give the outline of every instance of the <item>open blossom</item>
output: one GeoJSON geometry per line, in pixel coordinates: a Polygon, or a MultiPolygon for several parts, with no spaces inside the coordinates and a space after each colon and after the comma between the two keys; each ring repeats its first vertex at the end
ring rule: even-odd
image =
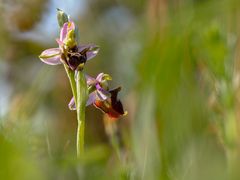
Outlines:
{"type": "MultiPolygon", "coordinates": [[[[120,87],[110,90],[109,89],[107,81],[111,80],[111,78],[108,74],[100,73],[96,78],[96,79],[86,75],[88,88],[89,90],[89,97],[87,102],[87,106],[92,104],[97,108],[101,110],[105,113],[110,117],[115,119],[120,117],[121,116],[126,114],[126,113],[123,109],[122,103],[121,102],[118,98],[118,93],[121,89],[121,87],[120,87]]],[[[69,104],[69,108],[72,110],[76,110],[75,101],[74,103],[74,98],[72,98],[69,104]]]]}
{"type": "Polygon", "coordinates": [[[44,63],[51,65],[55,65],[63,63],[67,65],[70,69],[75,70],[81,70],[86,62],[87,60],[91,59],[96,56],[99,50],[99,48],[95,45],[91,44],[87,45],[78,45],[76,40],[75,37],[75,26],[74,22],[70,21],[65,23],[64,23],[62,29],[61,27],[60,35],[59,39],[56,39],[57,42],[59,46],[58,48],[51,48],[43,51],[39,57],[44,63]]]}

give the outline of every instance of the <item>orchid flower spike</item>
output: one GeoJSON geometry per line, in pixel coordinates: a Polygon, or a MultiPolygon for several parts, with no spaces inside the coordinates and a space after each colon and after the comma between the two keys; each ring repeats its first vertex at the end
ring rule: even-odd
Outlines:
{"type": "MultiPolygon", "coordinates": [[[[95,78],[91,77],[87,75],[86,76],[89,93],[89,97],[86,106],[92,105],[92,104],[103,112],[107,114],[110,118],[115,119],[117,119],[122,116],[127,114],[127,112],[123,110],[123,106],[121,102],[118,98],[118,93],[121,89],[121,87],[116,88],[111,90],[109,90],[108,82],[106,81],[112,80],[111,76],[107,74],[101,73],[95,78]]],[[[72,98],[69,104],[70,111],[71,110],[76,110],[75,101],[74,103],[74,98],[72,98]]]]}
{"type": "Polygon", "coordinates": [[[99,50],[97,46],[93,44],[87,45],[79,45],[77,39],[77,30],[73,21],[69,20],[69,16],[63,11],[57,8],[58,14],[57,12],[58,23],[60,27],[60,34],[58,39],[56,39],[58,47],[45,50],[39,56],[40,60],[49,65],[54,65],[63,64],[69,80],[71,86],[73,97],[68,105],[71,110],[76,110],[77,105],[77,129],[76,142],[77,158],[81,157],[84,152],[84,145],[85,113],[85,107],[92,104],[106,114],[112,119],[115,120],[127,113],[123,110],[123,105],[117,96],[121,88],[119,87],[109,91],[108,81],[112,79],[110,75],[101,73],[95,78],[85,75],[83,71],[82,71],[86,62],[96,56],[99,50]]]}
{"type": "Polygon", "coordinates": [[[41,61],[42,61],[47,64],[51,65],[55,65],[63,63],[67,65],[70,69],[74,71],[77,70],[82,70],[85,63],[89,60],[96,56],[99,50],[99,49],[96,45],[92,44],[86,45],[78,45],[75,37],[76,31],[75,25],[73,21],[68,21],[63,24],[63,25],[60,31],[60,35],[59,39],[56,39],[57,42],[59,46],[58,48],[51,48],[43,51],[39,57],[41,61]]]}

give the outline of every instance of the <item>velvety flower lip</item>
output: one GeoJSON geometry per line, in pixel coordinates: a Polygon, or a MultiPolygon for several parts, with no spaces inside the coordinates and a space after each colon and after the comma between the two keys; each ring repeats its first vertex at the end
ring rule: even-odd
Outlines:
{"type": "Polygon", "coordinates": [[[115,119],[117,119],[122,116],[127,114],[128,113],[124,111],[123,106],[121,102],[118,98],[117,96],[121,89],[121,87],[119,87],[109,91],[111,95],[112,96],[105,101],[103,101],[96,99],[94,102],[94,106],[102,111],[107,114],[110,118],[115,119]]]}
{"type": "Polygon", "coordinates": [[[75,38],[75,25],[73,21],[70,21],[65,23],[64,22],[63,26],[60,31],[60,35],[59,39],[56,39],[57,42],[59,47],[57,48],[51,48],[43,51],[39,57],[41,61],[42,61],[47,64],[52,65],[57,65],[63,63],[67,65],[70,69],[74,71],[77,70],[82,70],[86,62],[87,61],[93,58],[97,55],[99,51],[99,47],[93,44],[81,45],[77,45],[77,42],[75,38]]]}

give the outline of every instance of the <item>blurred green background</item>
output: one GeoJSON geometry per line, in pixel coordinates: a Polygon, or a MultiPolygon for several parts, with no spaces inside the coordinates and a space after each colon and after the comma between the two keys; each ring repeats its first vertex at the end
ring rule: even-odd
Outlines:
{"type": "Polygon", "coordinates": [[[240,40],[240,0],[46,0],[0,0],[0,127],[0,179],[21,179],[25,180],[40,179],[111,179],[216,180],[240,180],[240,40]],[[86,64],[85,72],[94,77],[101,72],[109,73],[113,78],[110,87],[122,86],[120,97],[128,115],[112,123],[98,110],[93,107],[88,107],[86,117],[86,153],[80,161],[76,161],[75,140],[77,123],[75,112],[69,110],[67,105],[71,97],[70,86],[63,66],[47,66],[39,60],[38,56],[43,50],[58,45],[55,41],[59,33],[56,17],[56,8],[64,9],[78,25],[81,43],[95,43],[101,48],[98,56],[86,64]]]}

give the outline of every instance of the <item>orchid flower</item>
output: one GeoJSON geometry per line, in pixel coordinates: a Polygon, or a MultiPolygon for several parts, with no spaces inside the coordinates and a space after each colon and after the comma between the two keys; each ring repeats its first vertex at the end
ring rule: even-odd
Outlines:
{"type": "Polygon", "coordinates": [[[44,63],[51,65],[57,65],[63,63],[67,65],[71,70],[81,70],[86,62],[96,56],[99,50],[99,49],[96,45],[92,44],[86,45],[77,45],[77,42],[75,38],[75,25],[73,21],[69,21],[64,23],[60,31],[60,35],[59,39],[56,39],[57,42],[59,46],[58,48],[51,48],[43,51],[39,57],[44,63]]]}
{"type": "MultiPolygon", "coordinates": [[[[123,115],[127,114],[126,113],[123,109],[123,107],[121,101],[117,98],[118,93],[121,89],[121,87],[116,88],[112,90],[109,90],[108,84],[107,80],[108,81],[112,79],[108,74],[100,73],[96,78],[96,79],[87,75],[86,76],[89,93],[89,97],[86,106],[93,105],[105,113],[110,117],[114,119],[116,119],[123,115]]],[[[72,110],[76,110],[75,101],[74,103],[74,98],[72,98],[69,104],[69,108],[72,110]]]]}

